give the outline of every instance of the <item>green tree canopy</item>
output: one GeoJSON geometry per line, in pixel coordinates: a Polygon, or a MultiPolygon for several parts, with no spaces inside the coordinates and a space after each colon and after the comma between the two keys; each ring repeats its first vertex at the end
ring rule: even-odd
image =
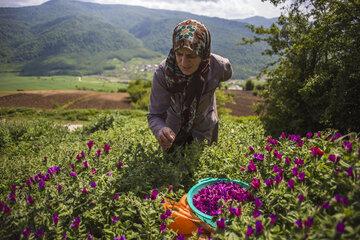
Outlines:
{"type": "Polygon", "coordinates": [[[286,4],[277,23],[268,28],[249,26],[256,35],[253,39],[243,39],[247,43],[263,41],[268,43],[271,49],[265,50],[264,54],[279,57],[275,67],[263,69],[268,76],[266,88],[262,94],[264,101],[256,107],[268,132],[273,135],[279,134],[283,131],[303,134],[307,132],[331,128],[344,132],[351,131],[360,132],[360,21],[360,0],[261,0],[272,2],[275,6],[286,4]]]}

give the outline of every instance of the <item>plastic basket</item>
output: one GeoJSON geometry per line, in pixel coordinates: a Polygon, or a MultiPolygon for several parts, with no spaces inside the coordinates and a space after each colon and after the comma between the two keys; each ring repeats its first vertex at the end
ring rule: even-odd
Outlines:
{"type": "Polygon", "coordinates": [[[220,181],[230,182],[234,182],[245,188],[249,188],[249,184],[246,183],[238,180],[229,179],[221,178],[206,178],[198,181],[198,183],[192,187],[189,191],[187,195],[187,200],[190,207],[201,221],[206,223],[215,228],[216,228],[216,222],[212,222],[212,216],[206,214],[198,210],[193,204],[193,196],[197,194],[201,189],[209,185],[215,184],[216,183],[220,181]]]}

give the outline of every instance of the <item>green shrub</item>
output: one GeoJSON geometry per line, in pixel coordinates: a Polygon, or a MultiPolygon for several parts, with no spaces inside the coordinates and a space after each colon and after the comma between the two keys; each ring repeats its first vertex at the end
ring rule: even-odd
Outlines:
{"type": "Polygon", "coordinates": [[[255,85],[253,81],[250,79],[248,79],[245,84],[245,90],[248,91],[252,91],[253,90],[255,85]]]}

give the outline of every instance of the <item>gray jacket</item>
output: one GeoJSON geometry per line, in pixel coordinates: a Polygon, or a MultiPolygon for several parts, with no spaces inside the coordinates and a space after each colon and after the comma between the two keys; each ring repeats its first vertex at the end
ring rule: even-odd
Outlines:
{"type": "MultiPolygon", "coordinates": [[[[204,93],[202,94],[194,122],[191,133],[194,138],[202,141],[205,139],[209,140],[210,142],[217,141],[218,121],[219,121],[217,111],[216,104],[215,91],[221,81],[227,81],[232,75],[232,69],[231,64],[228,59],[227,59],[215,54],[211,54],[209,72],[206,79],[204,93]]],[[[154,74],[151,90],[149,112],[147,115],[149,127],[155,136],[157,136],[160,129],[166,126],[170,128],[177,134],[180,128],[180,120],[181,104],[182,98],[180,93],[173,94],[168,91],[165,78],[165,60],[163,60],[157,69],[154,74]]]]}

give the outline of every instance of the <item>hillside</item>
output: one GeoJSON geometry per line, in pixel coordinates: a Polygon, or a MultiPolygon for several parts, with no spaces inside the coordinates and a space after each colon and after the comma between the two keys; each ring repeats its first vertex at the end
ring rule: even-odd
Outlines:
{"type": "Polygon", "coordinates": [[[243,36],[251,38],[252,34],[246,26],[247,22],[201,16],[178,11],[158,10],[135,6],[119,5],[106,5],[83,2],[72,0],[52,0],[38,6],[15,8],[0,8],[0,71],[6,71],[9,65],[18,66],[17,70],[23,75],[48,75],[63,74],[76,75],[101,73],[108,67],[108,59],[117,58],[125,62],[134,57],[147,58],[154,58],[166,55],[171,47],[171,36],[174,26],[181,21],[188,18],[200,20],[209,28],[212,36],[212,51],[229,58],[233,64],[234,70],[234,78],[246,78],[257,74],[260,70],[270,59],[260,54],[267,47],[263,44],[256,44],[252,46],[238,46],[243,36]]]}

